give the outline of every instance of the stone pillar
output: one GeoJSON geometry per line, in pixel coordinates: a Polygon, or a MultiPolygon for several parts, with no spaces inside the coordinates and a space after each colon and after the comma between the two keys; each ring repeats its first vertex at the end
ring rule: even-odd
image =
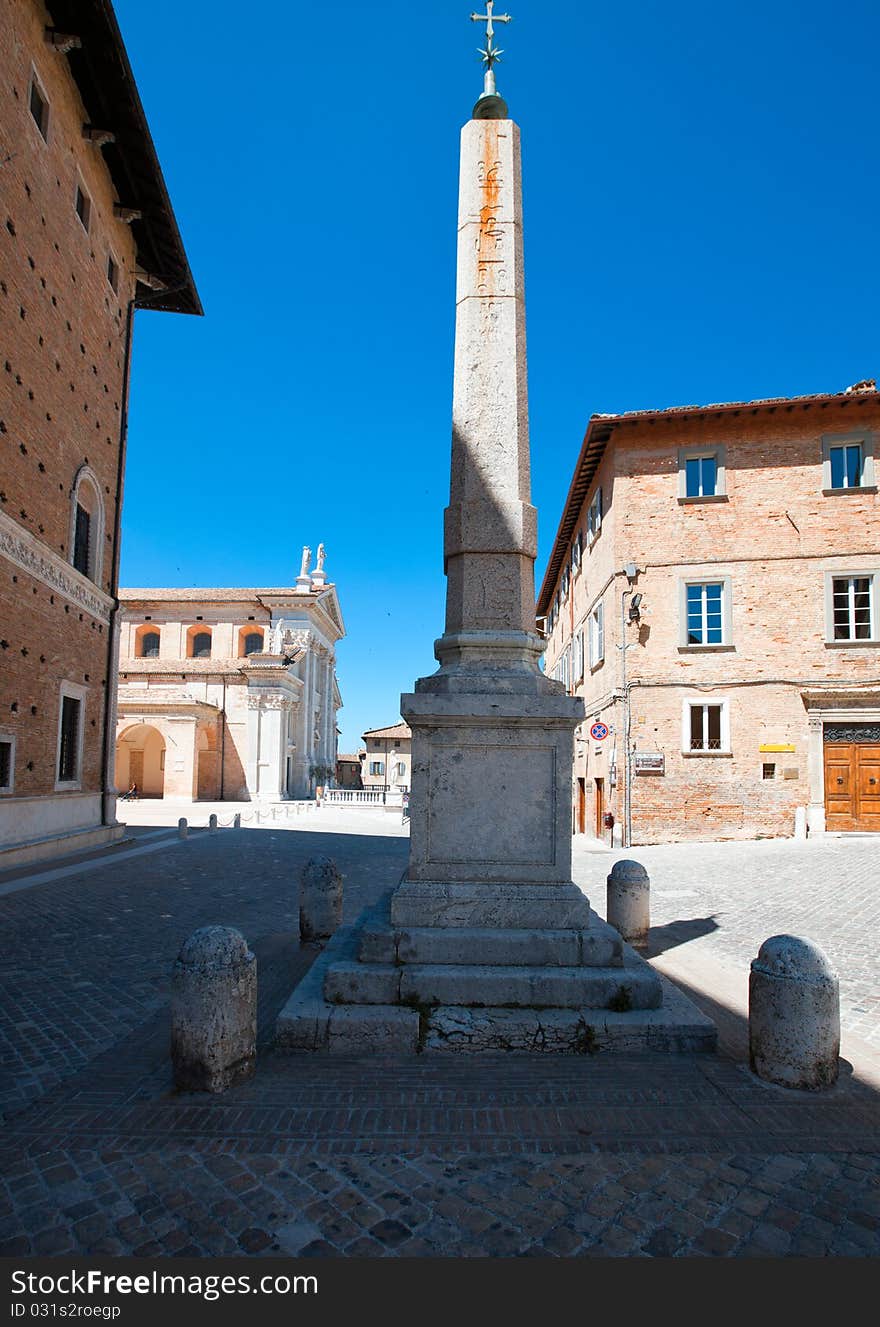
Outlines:
{"type": "Polygon", "coordinates": [[[791,1088],[818,1089],[830,1087],[837,1081],[840,1032],[838,977],[825,953],[810,941],[789,935],[778,935],[764,942],[751,966],[749,986],[749,1027],[750,1065],[757,1075],[771,1082],[791,1088]]]}
{"type": "Polygon", "coordinates": [[[183,945],[172,972],[172,1058],[176,1086],[181,1089],[220,1092],[252,1075],[255,1069],[257,1021],[257,962],[238,930],[211,925],[196,931],[183,945]]]}
{"type": "Polygon", "coordinates": [[[178,837],[185,840],[188,836],[188,823],[186,818],[181,817],[178,822],[178,837]]]}
{"type": "Polygon", "coordinates": [[[300,903],[300,934],[302,940],[329,939],[342,923],[343,893],[343,878],[331,858],[317,857],[308,862],[302,873],[300,903]]]}
{"type": "Polygon", "coordinates": [[[623,939],[639,948],[647,944],[650,921],[650,881],[645,867],[634,860],[619,860],[614,865],[611,872],[607,877],[607,896],[606,919],[611,926],[618,930],[623,939]]]}
{"type": "Polygon", "coordinates": [[[810,801],[806,811],[806,823],[810,835],[814,837],[824,833],[826,823],[824,781],[824,730],[821,716],[814,714],[808,714],[808,772],[810,801]]]}
{"type": "Polygon", "coordinates": [[[454,392],[450,503],[445,514],[444,557],[447,580],[446,630],[434,647],[440,670],[416,683],[415,693],[402,697],[402,713],[412,730],[411,852],[407,878],[392,901],[392,922],[417,925],[421,902],[439,925],[465,898],[475,925],[506,925],[567,926],[588,924],[588,903],[571,882],[570,791],[574,728],[584,715],[582,699],[566,697],[562,685],[545,677],[538,666],[543,646],[534,629],[534,575],[536,516],[530,493],[519,129],[510,119],[474,119],[462,129],[454,392]]]}

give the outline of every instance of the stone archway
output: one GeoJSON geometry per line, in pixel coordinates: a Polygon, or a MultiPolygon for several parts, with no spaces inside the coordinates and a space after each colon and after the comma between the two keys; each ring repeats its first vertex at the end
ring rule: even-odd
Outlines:
{"type": "Polygon", "coordinates": [[[141,722],[129,726],[118,735],[116,749],[116,787],[120,793],[126,793],[133,783],[137,784],[139,797],[160,799],[164,796],[166,741],[159,729],[149,724],[141,722]]]}

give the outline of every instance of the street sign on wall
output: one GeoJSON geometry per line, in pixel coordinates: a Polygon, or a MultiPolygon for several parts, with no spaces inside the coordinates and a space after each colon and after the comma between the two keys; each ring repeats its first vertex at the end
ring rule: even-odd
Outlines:
{"type": "Polygon", "coordinates": [[[665,757],[664,753],[642,752],[633,753],[634,770],[635,774],[665,774],[665,757]]]}
{"type": "Polygon", "coordinates": [[[590,733],[591,737],[597,741],[604,741],[607,737],[609,733],[609,729],[604,723],[596,722],[591,726],[590,733]]]}

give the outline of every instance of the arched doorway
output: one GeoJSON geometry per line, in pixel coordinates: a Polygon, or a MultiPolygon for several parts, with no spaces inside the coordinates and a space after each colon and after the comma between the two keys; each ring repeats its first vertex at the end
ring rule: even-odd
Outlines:
{"type": "Polygon", "coordinates": [[[119,792],[125,793],[133,784],[137,785],[139,796],[143,798],[163,798],[164,791],[166,742],[157,728],[140,722],[124,730],[117,739],[116,756],[116,787],[119,792]]]}

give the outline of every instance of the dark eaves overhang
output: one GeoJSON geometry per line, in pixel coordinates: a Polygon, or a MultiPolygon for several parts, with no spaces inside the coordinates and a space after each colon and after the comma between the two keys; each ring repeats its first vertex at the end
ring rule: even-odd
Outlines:
{"type": "Polygon", "coordinates": [[[166,289],[139,282],[138,295],[150,309],[199,315],[203,312],[116,17],[110,0],[46,0],[55,30],[78,37],[80,44],[66,52],[72,77],[77,84],[90,125],[113,134],[113,142],[107,142],[101,149],[117,193],[119,206],[139,215],[131,223],[139,268],[166,289]]]}
{"type": "Polygon", "coordinates": [[[850,390],[852,391],[787,398],[771,398],[753,401],[635,411],[619,414],[593,415],[589,422],[567,497],[551,554],[536,604],[537,618],[545,617],[548,613],[558,579],[567,556],[584,501],[589,491],[608,442],[613,432],[628,425],[674,421],[680,418],[695,419],[719,418],[725,415],[777,413],[791,413],[816,407],[877,405],[880,395],[876,390],[850,390]]]}

